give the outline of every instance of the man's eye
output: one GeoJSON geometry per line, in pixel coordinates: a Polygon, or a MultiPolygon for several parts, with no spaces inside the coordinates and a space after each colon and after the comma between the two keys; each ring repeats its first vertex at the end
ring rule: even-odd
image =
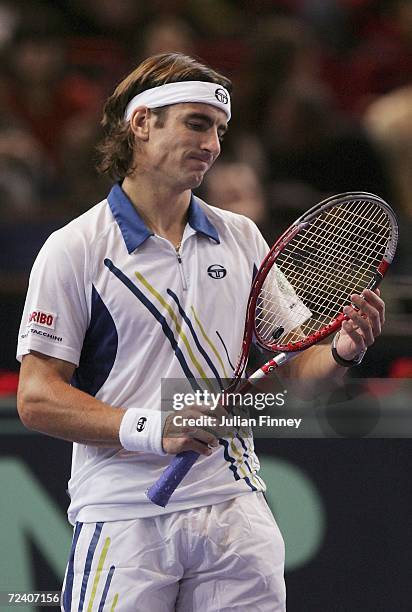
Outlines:
{"type": "Polygon", "coordinates": [[[202,131],[204,128],[203,124],[195,122],[188,122],[188,125],[191,129],[199,131],[202,131]]]}

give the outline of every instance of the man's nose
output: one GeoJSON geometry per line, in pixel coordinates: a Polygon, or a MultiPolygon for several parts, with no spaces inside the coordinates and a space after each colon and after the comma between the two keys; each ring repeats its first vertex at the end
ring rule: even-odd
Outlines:
{"type": "Polygon", "coordinates": [[[207,136],[204,143],[204,149],[210,152],[215,159],[219,154],[221,149],[221,145],[218,134],[217,129],[212,129],[208,131],[207,136]]]}

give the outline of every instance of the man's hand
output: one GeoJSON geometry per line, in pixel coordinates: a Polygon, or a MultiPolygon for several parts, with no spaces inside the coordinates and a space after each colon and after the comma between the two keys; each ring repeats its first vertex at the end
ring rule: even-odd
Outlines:
{"type": "Polygon", "coordinates": [[[185,451],[192,450],[197,452],[202,455],[210,456],[215,448],[219,446],[218,437],[222,435],[223,428],[218,426],[222,416],[228,416],[226,411],[220,406],[213,410],[210,407],[198,405],[193,407],[187,407],[179,411],[175,411],[166,418],[165,424],[163,430],[162,444],[165,452],[169,454],[175,454],[185,451]],[[197,420],[196,424],[190,420],[197,420]],[[219,429],[219,436],[216,434],[219,429]]]}
{"type": "Polygon", "coordinates": [[[380,292],[378,288],[374,291],[366,289],[361,296],[356,294],[351,296],[351,300],[356,309],[350,306],[346,306],[343,310],[348,319],[343,322],[336,348],[338,354],[341,358],[349,361],[354,359],[374,343],[375,339],[380,335],[385,319],[385,303],[380,297],[380,292]]]}

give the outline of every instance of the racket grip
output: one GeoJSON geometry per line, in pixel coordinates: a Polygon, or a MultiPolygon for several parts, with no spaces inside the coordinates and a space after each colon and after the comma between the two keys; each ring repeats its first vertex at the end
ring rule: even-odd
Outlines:
{"type": "Polygon", "coordinates": [[[146,493],[149,500],[155,504],[162,507],[166,507],[169,501],[171,496],[198,458],[200,454],[194,451],[186,451],[177,454],[156,482],[150,487],[146,493]]]}

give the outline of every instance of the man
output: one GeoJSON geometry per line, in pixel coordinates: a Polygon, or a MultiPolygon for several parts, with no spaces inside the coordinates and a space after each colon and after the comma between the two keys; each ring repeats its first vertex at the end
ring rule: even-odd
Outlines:
{"type": "MultiPolygon", "coordinates": [[[[254,224],[245,217],[210,207],[191,194],[220,153],[220,143],[230,118],[230,81],[189,57],[178,54],[164,54],[147,59],[119,85],[105,106],[101,169],[118,178],[108,198],[48,238],[33,267],[19,340],[18,355],[22,360],[18,407],[23,423],[30,428],[74,442],[69,517],[75,529],[64,585],[63,609],[137,611],[285,610],[282,537],[263,497],[264,486],[251,440],[218,438],[213,431],[200,428],[178,429],[170,416],[163,425],[160,410],[160,378],[215,379],[229,377],[240,348],[246,304],[253,273],[268,249],[254,224]],[[144,492],[156,480],[174,453],[193,449],[202,455],[175,493],[166,510],[150,504],[144,492]]],[[[361,311],[348,307],[348,317],[336,346],[341,363],[348,365],[379,335],[385,306],[377,295],[369,292],[352,299],[361,311]]],[[[309,350],[290,365],[290,373],[298,376],[339,377],[347,370],[332,358],[329,346],[309,350]]],[[[180,414],[195,416],[209,412],[206,407],[185,407],[180,414]]]]}

